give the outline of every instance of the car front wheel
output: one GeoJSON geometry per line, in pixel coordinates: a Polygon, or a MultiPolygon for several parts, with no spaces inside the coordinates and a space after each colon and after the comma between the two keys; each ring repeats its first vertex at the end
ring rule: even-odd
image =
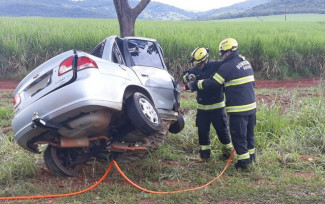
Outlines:
{"type": "Polygon", "coordinates": [[[141,93],[137,92],[127,99],[126,104],[126,111],[128,116],[131,121],[132,125],[139,130],[145,135],[148,136],[152,135],[156,133],[160,130],[162,129],[162,121],[158,113],[158,112],[151,101],[144,95],[141,93]]]}

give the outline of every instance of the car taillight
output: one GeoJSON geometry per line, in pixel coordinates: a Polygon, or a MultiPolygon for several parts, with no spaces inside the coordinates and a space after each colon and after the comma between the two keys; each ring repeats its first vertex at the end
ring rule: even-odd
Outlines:
{"type": "Polygon", "coordinates": [[[19,93],[15,95],[13,100],[14,106],[15,109],[21,102],[21,100],[20,93],[19,93]]]}
{"type": "MultiPolygon", "coordinates": [[[[82,69],[94,68],[98,68],[97,64],[91,59],[87,57],[79,57],[78,60],[77,67],[77,71],[84,70],[82,69]]],[[[60,64],[58,72],[58,76],[60,76],[72,70],[73,57],[71,56],[65,60],[60,64]]]]}

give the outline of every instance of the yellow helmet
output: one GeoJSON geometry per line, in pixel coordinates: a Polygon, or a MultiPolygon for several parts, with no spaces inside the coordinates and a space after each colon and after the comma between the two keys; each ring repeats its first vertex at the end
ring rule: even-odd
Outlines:
{"type": "Polygon", "coordinates": [[[229,50],[232,51],[234,51],[238,49],[238,42],[234,39],[232,38],[228,38],[220,42],[219,47],[219,52],[225,52],[229,50]]]}
{"type": "Polygon", "coordinates": [[[191,62],[192,63],[195,65],[199,64],[199,63],[203,62],[208,59],[209,55],[209,50],[206,48],[200,47],[198,47],[192,52],[191,57],[192,57],[191,62]]]}

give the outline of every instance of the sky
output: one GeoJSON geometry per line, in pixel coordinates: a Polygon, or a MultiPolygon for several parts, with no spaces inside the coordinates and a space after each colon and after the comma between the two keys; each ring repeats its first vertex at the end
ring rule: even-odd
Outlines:
{"type": "Polygon", "coordinates": [[[232,5],[238,3],[248,1],[246,0],[151,0],[153,1],[160,2],[162,3],[171,5],[185,10],[194,11],[205,11],[213,9],[215,9],[232,5]]]}

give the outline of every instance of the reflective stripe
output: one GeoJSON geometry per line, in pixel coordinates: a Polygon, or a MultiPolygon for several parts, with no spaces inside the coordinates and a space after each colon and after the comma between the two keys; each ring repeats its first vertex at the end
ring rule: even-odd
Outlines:
{"type": "Polygon", "coordinates": [[[247,153],[239,155],[237,155],[237,159],[240,160],[249,159],[250,157],[248,151],[247,153]]]}
{"type": "Polygon", "coordinates": [[[255,148],[251,149],[248,149],[249,154],[254,154],[255,152],[255,148]]]}
{"type": "Polygon", "coordinates": [[[223,84],[225,80],[224,79],[224,78],[217,73],[215,73],[213,77],[213,79],[215,79],[218,83],[223,84]]]}
{"type": "Polygon", "coordinates": [[[199,104],[197,105],[197,109],[204,110],[209,110],[218,109],[224,107],[225,107],[225,103],[223,100],[222,102],[209,105],[205,105],[199,104]]]}
{"type": "Polygon", "coordinates": [[[211,148],[211,146],[209,145],[201,145],[201,150],[210,150],[211,148]]]}
{"type": "Polygon", "coordinates": [[[246,105],[238,106],[232,106],[226,107],[226,111],[229,112],[242,112],[252,110],[256,108],[256,102],[254,102],[254,103],[246,105]]]}
{"type": "Polygon", "coordinates": [[[230,144],[223,144],[224,147],[228,149],[232,149],[233,147],[232,143],[228,143],[230,144]]]}
{"type": "Polygon", "coordinates": [[[203,90],[203,86],[202,85],[204,80],[200,80],[197,82],[197,86],[199,90],[203,90]]]}
{"type": "Polygon", "coordinates": [[[250,76],[240,78],[231,80],[227,82],[225,82],[225,87],[239,85],[244,84],[246,83],[255,81],[254,79],[254,75],[250,75],[250,76]]]}
{"type": "Polygon", "coordinates": [[[184,83],[188,83],[187,76],[189,74],[187,74],[183,76],[183,79],[184,83]]]}

